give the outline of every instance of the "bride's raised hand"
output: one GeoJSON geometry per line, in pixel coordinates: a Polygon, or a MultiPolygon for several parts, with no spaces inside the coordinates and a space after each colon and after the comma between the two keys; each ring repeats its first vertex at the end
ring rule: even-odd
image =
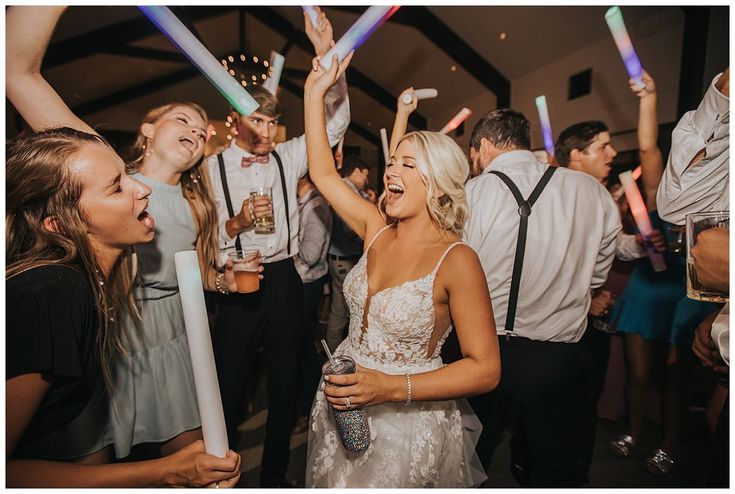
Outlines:
{"type": "Polygon", "coordinates": [[[314,57],[312,61],[312,68],[306,80],[304,88],[305,98],[312,97],[322,97],[326,92],[347,69],[354,53],[353,49],[340,64],[337,55],[333,55],[331,67],[327,72],[320,63],[320,57],[314,57]]]}
{"type": "Polygon", "coordinates": [[[392,376],[379,371],[362,367],[358,365],[356,373],[339,375],[329,375],[325,376],[324,392],[328,402],[337,410],[344,411],[370,405],[375,405],[389,401],[397,401],[397,388],[401,386],[398,383],[400,379],[405,379],[404,376],[392,376]],[[349,408],[347,404],[345,398],[349,398],[349,408]]]}

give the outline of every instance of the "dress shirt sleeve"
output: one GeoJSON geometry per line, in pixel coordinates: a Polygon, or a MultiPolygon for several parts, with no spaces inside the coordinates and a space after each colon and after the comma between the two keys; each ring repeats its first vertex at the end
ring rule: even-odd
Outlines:
{"type": "Polygon", "coordinates": [[[302,212],[303,216],[302,220],[300,240],[298,256],[310,268],[317,264],[321,259],[322,252],[324,251],[325,244],[329,242],[331,226],[331,214],[327,205],[322,201],[312,201],[313,207],[306,206],[302,212]]]}
{"type": "Polygon", "coordinates": [[[603,229],[600,247],[598,253],[592,278],[591,286],[592,290],[598,288],[606,282],[608,273],[614,259],[618,237],[622,229],[619,212],[617,206],[609,192],[600,184],[599,188],[603,211],[603,229]]]}
{"type": "MultiPolygon", "coordinates": [[[[327,92],[325,98],[326,128],[330,146],[336,145],[346,132],[351,118],[346,79],[344,73],[327,92]]],[[[305,135],[301,135],[278,146],[278,151],[283,158],[284,168],[292,167],[299,177],[303,176],[308,170],[305,135]]]]}
{"type": "Polygon", "coordinates": [[[715,86],[721,75],[714,79],[697,110],[688,112],[681,119],[672,133],[672,144],[667,165],[657,192],[657,209],[661,218],[675,224],[684,224],[687,213],[729,209],[729,98],[720,93],[715,86]],[[704,148],[706,156],[694,164],[689,166],[693,158],[704,148]]]}
{"type": "Polygon", "coordinates": [[[615,251],[616,257],[622,261],[632,261],[646,256],[647,252],[644,246],[640,245],[636,240],[635,235],[626,234],[621,231],[616,240],[616,249],[615,251]]]}
{"type": "Polygon", "coordinates": [[[711,337],[719,352],[726,364],[729,366],[729,302],[722,309],[713,323],[711,333],[711,337]]]}

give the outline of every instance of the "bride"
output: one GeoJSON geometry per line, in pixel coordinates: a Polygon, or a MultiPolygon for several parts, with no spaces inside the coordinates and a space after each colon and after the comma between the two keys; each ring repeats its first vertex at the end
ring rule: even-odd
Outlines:
{"type": "Polygon", "coordinates": [[[400,139],[383,176],[385,191],[379,201],[379,210],[350,191],[337,174],[326,135],[323,105],[324,94],[348,65],[351,55],[340,65],[335,57],[330,70],[326,72],[315,58],[304,88],[306,141],[310,175],[316,186],[347,224],[367,242],[363,255],[344,282],[344,292],[350,311],[349,335],[334,352],[352,357],[359,366],[355,374],[324,376],[325,384],[317,393],[311,415],[305,485],[316,487],[465,487],[481,484],[487,478],[473,450],[481,427],[463,397],[492,391],[500,379],[500,364],[497,337],[486,280],[476,253],[459,239],[468,212],[463,185],[469,173],[467,157],[449,137],[433,132],[412,132],[400,139]],[[365,407],[371,435],[371,445],[361,453],[347,452],[340,443],[330,406],[337,410],[365,407]],[[439,355],[444,342],[453,327],[456,331],[464,358],[444,366],[439,355]]]}

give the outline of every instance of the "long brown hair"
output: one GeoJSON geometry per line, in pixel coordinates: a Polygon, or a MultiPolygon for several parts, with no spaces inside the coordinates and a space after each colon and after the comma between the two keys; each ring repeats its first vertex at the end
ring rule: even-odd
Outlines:
{"type": "MultiPolygon", "coordinates": [[[[181,186],[182,194],[189,204],[192,211],[197,229],[196,247],[206,264],[216,268],[219,263],[218,220],[209,178],[207,171],[201,171],[205,165],[203,155],[189,170],[181,175],[181,186]]],[[[175,107],[189,107],[200,115],[206,124],[208,120],[205,110],[195,103],[187,102],[180,103],[176,102],[157,107],[149,111],[144,117],[141,126],[146,123],[154,124],[175,107]]],[[[129,173],[137,172],[144,161],[148,140],[140,130],[131,151],[131,160],[125,167],[129,173]]]]}
{"type": "Polygon", "coordinates": [[[64,127],[22,136],[10,144],[7,150],[6,175],[6,280],[35,267],[47,265],[68,265],[80,270],[87,279],[96,302],[98,318],[98,348],[104,379],[110,385],[110,361],[113,351],[121,348],[119,322],[121,313],[127,310],[136,315],[131,289],[133,276],[132,248],[119,258],[107,278],[101,270],[87,232],[88,220],[80,204],[82,185],[69,166],[75,155],[85,146],[92,144],[110,146],[102,137],[64,127]],[[44,228],[45,218],[54,218],[54,231],[44,228]]]}

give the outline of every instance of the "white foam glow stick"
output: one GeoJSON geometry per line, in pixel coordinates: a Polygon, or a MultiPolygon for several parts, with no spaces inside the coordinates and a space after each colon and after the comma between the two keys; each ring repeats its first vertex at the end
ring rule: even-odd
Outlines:
{"type": "Polygon", "coordinates": [[[337,152],[341,154],[342,154],[343,150],[344,140],[344,135],[339,141],[337,145],[337,152]]]}
{"type": "Polygon", "coordinates": [[[319,14],[317,13],[316,9],[312,6],[302,6],[303,11],[309,16],[312,26],[316,28],[317,27],[318,19],[319,14]]]}
{"type": "Polygon", "coordinates": [[[336,53],[340,64],[352,49],[357,49],[362,43],[396,11],[401,7],[399,6],[370,6],[340,39],[320,60],[321,65],[327,70],[331,69],[332,59],[336,53]]]}
{"type": "Polygon", "coordinates": [[[413,100],[414,96],[417,100],[424,99],[433,98],[438,96],[438,90],[431,88],[426,88],[424,89],[420,89],[414,90],[412,94],[405,94],[402,99],[404,104],[410,104],[413,100]]]}
{"type": "Polygon", "coordinates": [[[247,116],[254,112],[260,105],[248,94],[238,81],[234,79],[222,65],[167,7],[157,6],[139,6],[138,8],[157,26],[202,73],[241,115],[247,116]]]}
{"type": "Polygon", "coordinates": [[[189,348],[203,436],[207,453],[224,458],[228,448],[227,436],[221,399],[205,303],[201,273],[196,250],[176,252],[174,256],[175,265],[189,348]]]}
{"type": "Polygon", "coordinates": [[[285,61],[285,57],[275,51],[271,51],[270,59],[269,63],[271,75],[266,80],[263,85],[271,94],[276,95],[285,61]]]}
{"type": "Polygon", "coordinates": [[[384,158],[386,164],[389,162],[390,158],[388,140],[387,136],[387,132],[385,128],[380,128],[380,135],[382,146],[384,158]]]}
{"type": "Polygon", "coordinates": [[[472,114],[471,110],[465,107],[442,128],[439,132],[443,134],[446,134],[453,131],[472,114]]]}
{"type": "Polygon", "coordinates": [[[639,190],[634,181],[630,170],[619,174],[619,178],[632,214],[639,230],[646,241],[646,248],[654,271],[659,272],[667,269],[663,256],[648,241],[653,230],[646,207],[639,190]]]}

